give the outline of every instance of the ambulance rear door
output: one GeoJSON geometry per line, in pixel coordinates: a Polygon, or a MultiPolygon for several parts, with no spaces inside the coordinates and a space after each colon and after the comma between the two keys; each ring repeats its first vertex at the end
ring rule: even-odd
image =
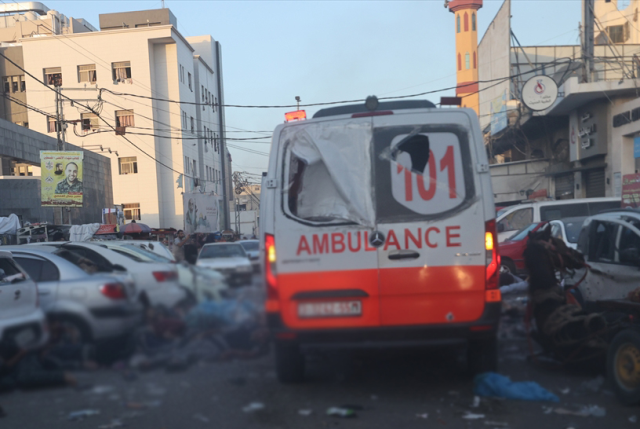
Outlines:
{"type": "Polygon", "coordinates": [[[375,229],[371,182],[372,118],[343,118],[339,119],[328,119],[297,124],[283,128],[279,138],[278,180],[282,185],[276,197],[275,231],[274,236],[277,255],[278,288],[281,315],[286,327],[298,329],[351,328],[379,326],[378,285],[378,258],[376,249],[369,245],[369,233],[375,229]]]}
{"type": "Polygon", "coordinates": [[[374,131],[373,177],[376,198],[377,230],[372,236],[371,246],[376,246],[379,266],[380,320],[382,326],[440,324],[474,321],[483,314],[485,295],[485,256],[484,241],[485,225],[482,201],[477,189],[481,189],[476,167],[476,157],[469,116],[463,112],[448,112],[440,110],[427,113],[415,113],[396,111],[391,115],[374,117],[374,131]]]}

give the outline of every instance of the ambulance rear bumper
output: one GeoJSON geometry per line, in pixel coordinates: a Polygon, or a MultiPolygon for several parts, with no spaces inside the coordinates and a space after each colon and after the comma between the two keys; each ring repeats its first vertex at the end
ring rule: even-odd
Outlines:
{"type": "Polygon", "coordinates": [[[367,328],[351,328],[310,330],[290,329],[285,326],[279,314],[269,313],[267,317],[270,330],[275,341],[283,343],[297,343],[303,350],[324,349],[371,349],[448,347],[465,346],[470,341],[495,338],[499,324],[501,308],[501,302],[485,304],[485,309],[481,317],[474,322],[431,325],[399,326],[386,326],[367,328]]]}

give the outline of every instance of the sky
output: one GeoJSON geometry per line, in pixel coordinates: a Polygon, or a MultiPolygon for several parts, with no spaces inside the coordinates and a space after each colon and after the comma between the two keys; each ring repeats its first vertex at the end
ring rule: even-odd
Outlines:
{"type": "MultiPolygon", "coordinates": [[[[221,43],[225,104],[276,105],[295,104],[295,96],[301,96],[302,104],[360,99],[370,96],[397,96],[455,87],[456,77],[454,15],[444,8],[444,0],[400,1],[239,1],[212,1],[166,0],[165,4],[177,18],[179,31],[187,37],[208,34],[221,43]]],[[[512,29],[522,45],[549,45],[578,44],[581,0],[512,0],[512,29]]],[[[268,137],[275,127],[284,121],[284,113],[295,109],[263,109],[225,108],[228,137],[268,137]],[[266,132],[262,134],[239,132],[240,129],[266,132]]],[[[98,14],[160,8],[161,1],[88,1],[40,1],[68,17],[83,18],[99,28],[98,14]]],[[[233,171],[266,172],[267,156],[230,148],[233,159],[233,171]]],[[[504,0],[486,0],[478,15],[479,41],[504,0]]],[[[261,142],[229,142],[238,146],[267,153],[270,147],[268,138],[261,142]]],[[[437,103],[440,97],[454,95],[454,90],[421,97],[437,103]]],[[[319,108],[309,107],[306,114],[311,117],[319,108]]],[[[620,7],[630,0],[620,0],[620,7]]]]}

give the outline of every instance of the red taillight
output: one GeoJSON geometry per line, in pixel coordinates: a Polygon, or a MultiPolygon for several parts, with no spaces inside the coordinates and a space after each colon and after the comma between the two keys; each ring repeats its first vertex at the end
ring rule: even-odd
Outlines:
{"type": "Polygon", "coordinates": [[[267,310],[273,312],[278,310],[279,304],[278,305],[279,296],[277,288],[276,250],[275,245],[275,240],[274,236],[270,234],[265,234],[265,256],[264,260],[265,268],[265,278],[267,289],[267,310]]]}
{"type": "Polygon", "coordinates": [[[494,289],[498,288],[499,272],[500,263],[497,248],[498,246],[496,230],[496,223],[494,218],[493,220],[487,221],[485,225],[485,241],[486,263],[486,289],[494,289]]]}
{"type": "Polygon", "coordinates": [[[352,118],[356,118],[369,117],[375,116],[392,115],[394,111],[370,111],[372,112],[368,112],[356,113],[352,115],[352,118]]]}
{"type": "Polygon", "coordinates": [[[178,277],[177,273],[173,271],[157,271],[159,272],[154,272],[152,273],[155,279],[159,282],[174,280],[176,280],[178,277]]]}
{"type": "Polygon", "coordinates": [[[111,299],[125,299],[127,297],[125,288],[122,284],[118,283],[109,283],[101,286],[100,290],[102,294],[111,299]]]}

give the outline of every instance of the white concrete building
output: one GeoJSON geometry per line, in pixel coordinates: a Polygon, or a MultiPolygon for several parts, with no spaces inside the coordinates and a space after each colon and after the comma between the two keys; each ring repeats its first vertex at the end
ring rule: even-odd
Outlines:
{"type": "MultiPolygon", "coordinates": [[[[100,31],[90,31],[94,28],[87,24],[81,28],[82,32],[58,31],[38,37],[23,37],[15,41],[22,45],[25,69],[36,78],[50,85],[61,79],[61,93],[75,102],[63,97],[64,121],[78,121],[67,124],[66,141],[105,154],[111,158],[114,204],[124,204],[125,216],[153,227],[183,228],[183,193],[202,191],[224,196],[225,164],[223,92],[220,44],[208,36],[184,38],[177,29],[177,20],[168,9],[100,15],[100,31]],[[117,136],[111,127],[116,127],[125,136],[117,136]],[[99,116],[82,106],[89,105],[99,116]]],[[[25,76],[28,105],[49,113],[55,113],[56,95],[32,77],[25,76]]],[[[55,124],[41,113],[29,110],[29,128],[55,137],[55,124]]],[[[222,228],[229,224],[229,210],[226,204],[221,221],[222,228]]],[[[70,22],[85,22],[71,18],[70,22]]]]}

